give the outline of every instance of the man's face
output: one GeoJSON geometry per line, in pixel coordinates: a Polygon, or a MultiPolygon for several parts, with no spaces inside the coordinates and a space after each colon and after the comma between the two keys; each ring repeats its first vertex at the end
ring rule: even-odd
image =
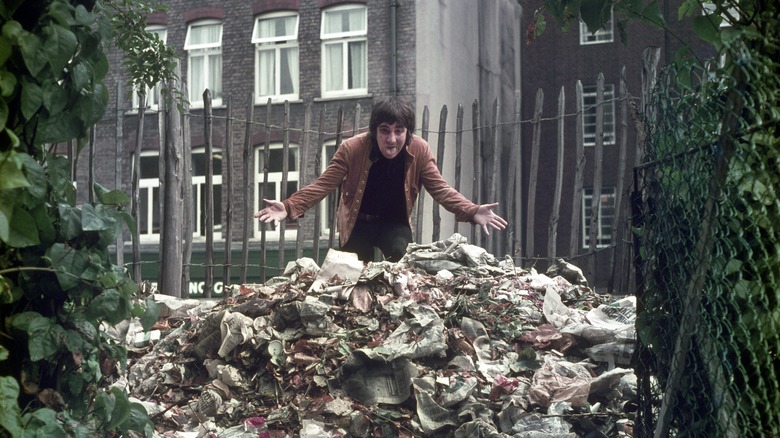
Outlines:
{"type": "Polygon", "coordinates": [[[383,156],[388,159],[393,159],[400,153],[405,142],[407,133],[407,129],[398,123],[388,124],[390,123],[381,123],[377,129],[377,141],[379,149],[383,156]]]}

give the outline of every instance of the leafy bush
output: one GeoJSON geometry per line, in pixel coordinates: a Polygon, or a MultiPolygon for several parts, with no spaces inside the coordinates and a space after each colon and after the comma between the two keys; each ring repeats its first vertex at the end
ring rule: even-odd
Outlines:
{"type": "MultiPolygon", "coordinates": [[[[129,200],[124,193],[94,186],[98,202],[77,204],[75,187],[70,175],[70,160],[55,153],[57,144],[75,140],[79,151],[87,141],[89,128],[102,117],[109,97],[103,81],[109,68],[104,46],[123,19],[144,17],[143,10],[128,9],[129,2],[97,3],[86,0],[11,0],[0,5],[0,205],[0,436],[102,436],[132,433],[150,435],[153,428],[142,405],[131,402],[122,388],[104,389],[126,360],[126,349],[108,339],[100,326],[138,317],[147,329],[156,321],[157,312],[153,302],[139,303],[135,296],[138,288],[123,269],[111,263],[108,247],[121,235],[124,226],[134,228],[134,219],[123,209],[129,200]]],[[[140,45],[149,39],[124,38],[140,45]]],[[[143,36],[143,26],[129,30],[143,36]]],[[[144,80],[161,80],[158,75],[144,80]]]]}

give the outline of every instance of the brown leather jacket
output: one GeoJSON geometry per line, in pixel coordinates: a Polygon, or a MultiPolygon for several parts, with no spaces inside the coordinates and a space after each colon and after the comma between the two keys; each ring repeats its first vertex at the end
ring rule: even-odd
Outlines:
{"type": "MultiPolygon", "coordinates": [[[[341,185],[341,197],[337,215],[337,219],[340,245],[345,245],[355,224],[372,162],[369,158],[372,146],[368,133],[362,133],[345,141],[340,145],[326,169],[316,180],[296,192],[283,202],[285,206],[290,220],[296,219],[341,185]]],[[[434,200],[446,209],[456,215],[456,220],[463,222],[471,221],[479,207],[446,183],[438,169],[428,143],[414,134],[411,143],[406,147],[405,176],[404,186],[406,197],[407,216],[411,227],[411,214],[421,187],[424,187],[434,200]]]]}

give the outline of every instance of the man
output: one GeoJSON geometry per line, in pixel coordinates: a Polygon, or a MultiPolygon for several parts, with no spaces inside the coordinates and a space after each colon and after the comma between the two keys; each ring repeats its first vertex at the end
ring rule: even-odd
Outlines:
{"type": "Polygon", "coordinates": [[[425,140],[413,134],[415,127],[415,109],[407,102],[394,96],[376,101],[373,107],[368,132],[357,135],[343,142],[321,176],[283,201],[263,199],[267,206],[253,216],[266,223],[298,218],[341,185],[341,197],[337,215],[340,250],[356,253],[363,262],[373,261],[374,247],[379,248],[387,260],[396,262],[404,255],[408,244],[412,242],[411,219],[412,210],[420,190],[423,186],[437,203],[455,214],[458,221],[477,223],[489,236],[489,228],[505,229],[507,221],[494,213],[497,203],[478,205],[473,203],[445,182],[437,167],[429,146],[425,140]]]}

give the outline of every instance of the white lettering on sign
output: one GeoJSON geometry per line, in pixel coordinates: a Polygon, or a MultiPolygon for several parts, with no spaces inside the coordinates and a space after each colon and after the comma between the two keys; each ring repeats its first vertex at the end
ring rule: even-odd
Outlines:
{"type": "MultiPolygon", "coordinates": [[[[188,293],[190,297],[195,297],[204,295],[204,290],[205,282],[201,281],[200,282],[190,281],[188,287],[188,293]]],[[[213,284],[212,289],[212,296],[217,296],[222,295],[224,290],[224,286],[223,282],[219,281],[213,284]]],[[[157,282],[151,282],[151,293],[158,293],[157,286],[157,282]]]]}

